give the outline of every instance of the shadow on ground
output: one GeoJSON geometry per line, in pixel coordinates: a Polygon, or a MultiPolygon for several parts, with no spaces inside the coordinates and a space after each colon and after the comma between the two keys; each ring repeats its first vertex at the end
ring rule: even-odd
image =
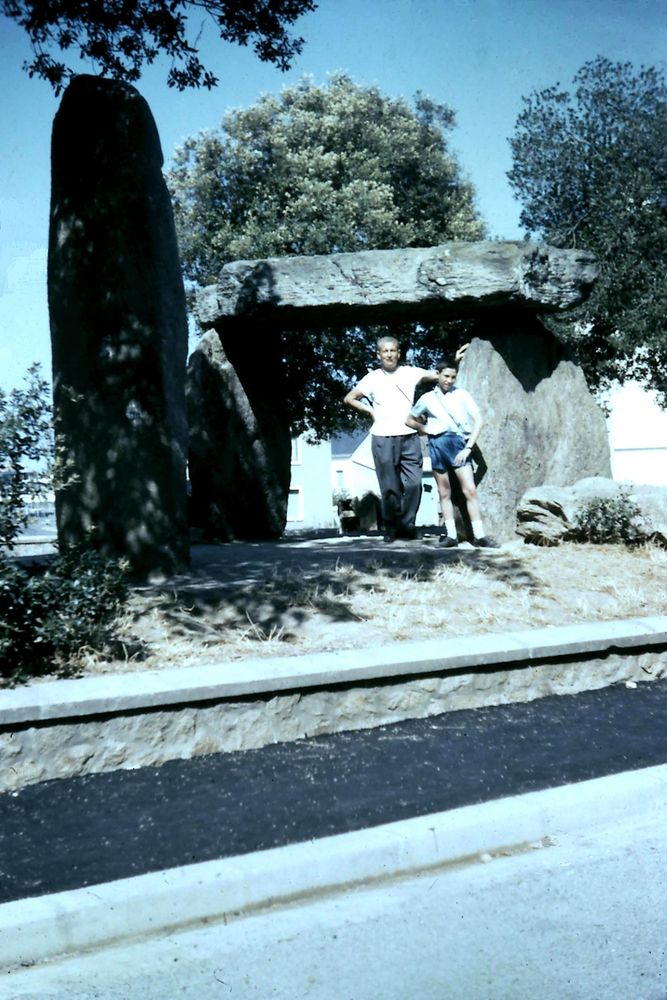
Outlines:
{"type": "Polygon", "coordinates": [[[365,592],[386,595],[388,615],[392,609],[394,581],[410,581],[417,585],[438,579],[444,569],[462,565],[485,575],[486,579],[530,591],[537,590],[538,583],[517,553],[514,543],[498,550],[478,550],[467,544],[455,550],[439,548],[436,533],[416,541],[384,544],[380,535],[338,536],[338,535],[289,536],[276,541],[248,542],[192,546],[190,572],[135,588],[143,602],[137,618],[158,610],[174,636],[204,638],[214,625],[255,630],[257,640],[273,637],[288,640],[314,615],[331,624],[364,621],[354,606],[365,592]]]}

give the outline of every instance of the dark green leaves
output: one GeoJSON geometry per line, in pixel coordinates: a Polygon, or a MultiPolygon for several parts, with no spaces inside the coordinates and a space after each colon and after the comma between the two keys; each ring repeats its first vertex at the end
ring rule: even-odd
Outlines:
{"type": "Polygon", "coordinates": [[[242,4],[229,0],[107,0],[103,4],[97,0],[1,0],[3,13],[25,28],[35,55],[24,67],[31,77],[36,75],[49,81],[58,95],[75,71],[52,53],[71,52],[84,60],[91,60],[101,75],[131,83],[138,80],[145,65],[150,65],[162,53],[172,58],[172,65],[167,76],[168,86],[183,90],[190,87],[211,89],[218,80],[200,61],[197,50],[197,39],[205,21],[212,21],[221,40],[244,45],[251,43],[257,56],[285,71],[303,46],[303,39],[291,37],[287,29],[304,13],[317,8],[313,0],[246,0],[242,4]]]}
{"type": "Polygon", "coordinates": [[[614,63],[600,57],[584,65],[575,78],[572,93],[555,86],[526,97],[511,141],[514,164],[508,178],[523,206],[521,220],[528,231],[557,246],[587,248],[597,255],[601,273],[592,297],[579,313],[579,326],[560,322],[559,333],[573,345],[592,387],[603,387],[614,379],[640,378],[667,400],[667,278],[667,82],[663,72],[651,67],[636,70],[628,63],[614,63]]]}

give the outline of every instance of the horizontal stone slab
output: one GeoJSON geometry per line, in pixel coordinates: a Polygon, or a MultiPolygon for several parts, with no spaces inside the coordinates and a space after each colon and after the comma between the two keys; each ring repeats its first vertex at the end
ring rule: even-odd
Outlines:
{"type": "Polygon", "coordinates": [[[485,241],[472,243],[452,242],[434,247],[368,251],[315,256],[303,256],[232,262],[222,269],[217,283],[198,292],[196,312],[203,327],[229,326],[251,315],[262,314],[281,327],[379,322],[401,319],[434,319],[466,314],[490,306],[521,307],[543,313],[564,311],[585,301],[597,276],[597,266],[591,253],[520,241],[485,241]]]}

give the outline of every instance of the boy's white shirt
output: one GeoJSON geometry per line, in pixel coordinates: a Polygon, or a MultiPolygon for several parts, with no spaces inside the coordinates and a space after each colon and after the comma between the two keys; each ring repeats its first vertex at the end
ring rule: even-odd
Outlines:
{"type": "Polygon", "coordinates": [[[406,426],[405,421],[411,410],[416,386],[424,377],[430,375],[427,370],[410,366],[399,366],[392,372],[387,372],[380,367],[370,372],[361,379],[356,388],[370,400],[373,410],[373,422],[371,433],[377,436],[397,436],[417,432],[406,426]]]}
{"type": "Polygon", "coordinates": [[[435,435],[446,432],[461,433],[461,427],[467,435],[472,431],[474,424],[480,417],[480,412],[478,406],[470,395],[465,389],[454,386],[447,394],[443,393],[440,388],[436,387],[423,395],[411,409],[410,414],[415,417],[419,417],[425,414],[427,418],[425,426],[426,434],[435,435]]]}

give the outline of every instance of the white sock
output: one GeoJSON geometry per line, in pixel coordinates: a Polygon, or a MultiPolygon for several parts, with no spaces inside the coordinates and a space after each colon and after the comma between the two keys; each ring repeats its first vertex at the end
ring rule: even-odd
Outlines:
{"type": "Polygon", "coordinates": [[[483,522],[480,520],[472,522],[472,526],[473,534],[475,538],[480,538],[484,537],[483,522]]]}
{"type": "Polygon", "coordinates": [[[456,539],[457,535],[456,527],[454,519],[445,519],[445,524],[447,536],[456,539]]]}

